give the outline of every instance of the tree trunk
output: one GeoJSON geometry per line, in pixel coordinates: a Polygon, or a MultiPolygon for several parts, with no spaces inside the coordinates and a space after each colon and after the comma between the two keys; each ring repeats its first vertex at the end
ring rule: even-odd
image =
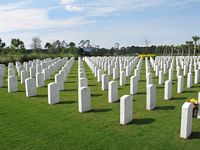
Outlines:
{"type": "Polygon", "coordinates": [[[194,56],[196,56],[196,46],[197,44],[195,40],[194,45],[194,56]]]}

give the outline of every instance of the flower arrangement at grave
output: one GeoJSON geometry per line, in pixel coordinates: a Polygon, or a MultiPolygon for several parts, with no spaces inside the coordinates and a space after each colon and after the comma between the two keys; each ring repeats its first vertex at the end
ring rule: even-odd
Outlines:
{"type": "Polygon", "coordinates": [[[191,103],[193,106],[193,117],[197,117],[198,107],[199,104],[197,99],[193,98],[192,99],[188,99],[187,102],[191,103]]]}
{"type": "Polygon", "coordinates": [[[187,102],[189,102],[193,104],[194,105],[198,105],[198,101],[194,98],[190,99],[188,99],[187,102]]]}

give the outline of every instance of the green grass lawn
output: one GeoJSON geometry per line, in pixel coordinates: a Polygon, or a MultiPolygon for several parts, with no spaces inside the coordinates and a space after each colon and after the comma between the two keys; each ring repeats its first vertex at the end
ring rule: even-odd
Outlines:
{"type": "MultiPolygon", "coordinates": [[[[168,150],[175,149],[199,149],[200,135],[200,120],[193,119],[193,132],[189,140],[180,139],[180,123],[181,107],[187,98],[197,98],[198,93],[200,90],[200,84],[194,86],[190,89],[186,89],[186,79],[184,85],[184,93],[180,94],[176,94],[176,80],[173,81],[173,99],[168,101],[164,101],[164,85],[158,87],[158,78],[154,78],[154,84],[156,84],[156,109],[151,111],[146,111],[146,92],[145,70],[144,61],[141,74],[141,79],[138,84],[139,93],[133,96],[134,121],[130,124],[125,126],[119,124],[119,102],[111,104],[108,103],[108,91],[101,91],[101,83],[97,83],[95,78],[88,66],[84,62],[84,65],[92,95],[92,111],[85,113],[78,113],[77,92],[77,71],[78,63],[75,62],[69,75],[67,84],[65,82],[65,91],[61,91],[61,103],[50,107],[47,102],[47,86],[42,88],[38,88],[38,97],[26,98],[24,86],[19,83],[19,92],[11,94],[7,92],[7,79],[5,78],[5,86],[0,89],[0,149],[38,149],[84,149],[100,149],[120,149],[124,150],[129,149],[164,149],[168,150]]],[[[129,78],[127,78],[127,85],[122,87],[119,86],[119,98],[124,95],[129,93],[130,84],[129,83],[129,78]]],[[[54,81],[53,78],[45,83],[47,84],[54,81]]]]}

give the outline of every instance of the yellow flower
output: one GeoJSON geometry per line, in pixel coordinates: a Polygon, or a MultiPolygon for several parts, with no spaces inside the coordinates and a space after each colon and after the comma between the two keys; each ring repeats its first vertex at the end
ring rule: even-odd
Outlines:
{"type": "Polygon", "coordinates": [[[190,99],[186,101],[194,104],[198,104],[198,101],[194,98],[190,99]]]}

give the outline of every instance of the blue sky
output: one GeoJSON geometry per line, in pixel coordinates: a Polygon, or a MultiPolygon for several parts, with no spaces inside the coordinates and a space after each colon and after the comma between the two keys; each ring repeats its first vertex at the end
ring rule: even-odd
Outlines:
{"type": "Polygon", "coordinates": [[[67,42],[73,41],[77,43],[81,40],[85,40],[89,39],[93,44],[100,45],[100,47],[112,47],[117,41],[121,46],[140,45],[144,45],[144,41],[147,37],[151,42],[151,44],[161,45],[162,44],[179,44],[183,43],[187,40],[191,40],[192,35],[200,35],[200,0],[0,0],[1,3],[0,8],[0,37],[9,45],[11,38],[21,38],[26,44],[26,48],[30,47],[32,37],[38,36],[41,38],[43,46],[47,42],[52,42],[58,39],[62,41],[63,39],[67,42]]]}

